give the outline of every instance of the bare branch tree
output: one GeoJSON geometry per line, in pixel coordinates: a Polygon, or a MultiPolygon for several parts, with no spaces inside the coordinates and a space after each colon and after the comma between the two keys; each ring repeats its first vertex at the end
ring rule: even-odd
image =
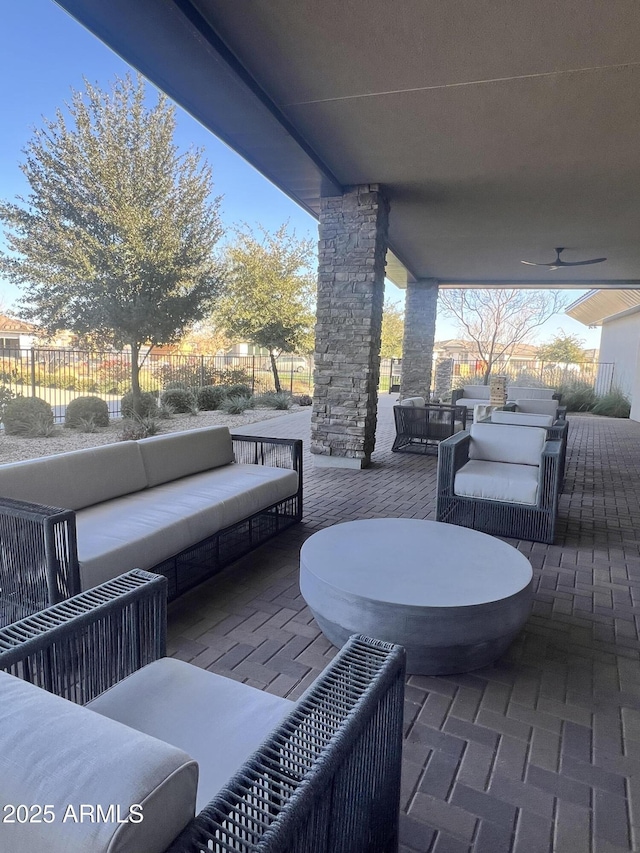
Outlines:
{"type": "Polygon", "coordinates": [[[512,355],[515,347],[531,336],[532,332],[565,307],[567,298],[560,292],[547,290],[541,291],[497,288],[493,289],[462,289],[440,290],[439,298],[440,306],[445,314],[456,322],[462,338],[474,342],[478,355],[485,365],[484,384],[488,383],[493,367],[496,362],[512,355]]]}

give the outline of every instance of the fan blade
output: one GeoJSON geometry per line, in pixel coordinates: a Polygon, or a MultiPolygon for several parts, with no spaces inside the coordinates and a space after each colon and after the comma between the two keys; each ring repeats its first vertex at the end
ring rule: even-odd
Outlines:
{"type": "Polygon", "coordinates": [[[575,262],[566,262],[561,260],[557,262],[558,266],[576,266],[596,264],[606,261],[608,258],[604,257],[600,258],[575,262]]]}
{"type": "Polygon", "coordinates": [[[526,265],[537,266],[545,266],[547,267],[551,265],[547,263],[541,263],[529,262],[521,259],[521,263],[526,265]]]}

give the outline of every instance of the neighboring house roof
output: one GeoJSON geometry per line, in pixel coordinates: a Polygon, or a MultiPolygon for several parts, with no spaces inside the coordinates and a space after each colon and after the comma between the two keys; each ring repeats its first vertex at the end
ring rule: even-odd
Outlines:
{"type": "Polygon", "coordinates": [[[569,316],[588,326],[597,326],[607,319],[621,314],[634,312],[640,308],[640,290],[596,290],[588,293],[569,305],[565,312],[569,316]]]}
{"type": "Polygon", "coordinates": [[[0,313],[0,332],[11,332],[25,334],[31,334],[37,330],[33,325],[18,319],[10,317],[0,313]]]}
{"type": "MultiPolygon", "coordinates": [[[[452,355],[459,352],[471,354],[480,359],[475,343],[471,341],[456,339],[448,339],[446,340],[434,343],[434,352],[443,354],[452,355]]],[[[537,358],[538,346],[527,344],[518,344],[511,348],[508,356],[512,358],[533,359],[537,358]]]]}

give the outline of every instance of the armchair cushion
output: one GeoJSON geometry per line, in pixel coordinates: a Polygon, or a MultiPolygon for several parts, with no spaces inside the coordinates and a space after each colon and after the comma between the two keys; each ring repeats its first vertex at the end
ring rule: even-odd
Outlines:
{"type": "Polygon", "coordinates": [[[46,850],[50,853],[161,853],[194,816],[199,771],[196,762],[182,750],[91,711],[0,670],[0,799],[1,803],[50,804],[56,817],[53,823],[0,823],[0,849],[4,851],[46,850]],[[95,822],[64,819],[67,807],[72,804],[77,815],[81,804],[101,805],[105,812],[111,804],[118,807],[122,818],[128,815],[133,804],[142,804],[143,821],[119,824],[115,819],[95,822]],[[60,749],[51,749],[51,744],[58,744],[60,749]]]}
{"type": "Polygon", "coordinates": [[[490,398],[490,385],[469,385],[467,386],[463,386],[464,397],[460,399],[469,398],[484,401],[488,401],[490,398]]]}
{"type": "Polygon", "coordinates": [[[87,705],[91,710],[180,748],[197,760],[200,770],[196,810],[200,811],[228,781],[238,769],[293,707],[293,702],[270,694],[175,659],[163,658],[144,667],[109,689],[87,705]]]}
{"type": "Polygon", "coordinates": [[[521,504],[536,505],[538,497],[539,470],[536,466],[489,461],[470,460],[455,474],[454,491],[456,495],[521,504]]]}
{"type": "Polygon", "coordinates": [[[486,424],[478,423],[471,426],[471,439],[469,451],[469,459],[534,466],[539,467],[542,453],[546,439],[546,430],[533,428],[498,424],[486,424]]]}
{"type": "Polygon", "coordinates": [[[492,423],[499,423],[512,425],[529,426],[538,426],[542,428],[552,427],[554,420],[553,415],[533,414],[496,410],[491,413],[490,418],[492,423]]]}
{"type": "Polygon", "coordinates": [[[507,389],[507,396],[509,401],[513,401],[519,398],[548,400],[552,399],[554,392],[554,388],[546,388],[519,386],[509,386],[507,389]]]}
{"type": "Polygon", "coordinates": [[[549,415],[553,418],[557,417],[558,405],[558,401],[551,399],[529,399],[519,398],[515,401],[516,407],[516,411],[533,414],[544,414],[549,415]]]}
{"type": "Polygon", "coordinates": [[[420,396],[413,397],[408,397],[403,399],[399,404],[406,407],[424,407],[426,402],[425,398],[420,396]]]}

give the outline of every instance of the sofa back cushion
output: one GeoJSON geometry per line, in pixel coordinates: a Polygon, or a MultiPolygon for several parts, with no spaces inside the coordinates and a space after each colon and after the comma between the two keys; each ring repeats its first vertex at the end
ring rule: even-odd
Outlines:
{"type": "Polygon", "coordinates": [[[0,672],[0,801],[4,804],[47,804],[56,819],[52,822],[0,823],[0,851],[45,851],[53,853],[162,853],[194,816],[199,766],[190,756],[176,747],[54,695],[4,672],[0,672]],[[93,823],[86,812],[82,823],[77,819],[82,803],[96,808],[99,803],[104,811],[113,806],[111,816],[93,823]],[[141,805],[142,821],[117,823],[131,814],[139,814],[140,810],[130,810],[133,805],[141,805]]]}
{"type": "Polygon", "coordinates": [[[487,385],[467,385],[463,387],[464,397],[472,399],[490,400],[490,387],[487,385]]]}
{"type": "Polygon", "coordinates": [[[521,386],[509,386],[507,389],[507,397],[509,401],[513,401],[519,398],[534,399],[543,399],[550,400],[553,398],[554,388],[533,388],[521,386]]]}
{"type": "Polygon", "coordinates": [[[546,430],[542,429],[498,424],[479,423],[471,425],[471,439],[469,453],[469,459],[540,466],[541,455],[546,439],[546,430]]]}
{"type": "Polygon", "coordinates": [[[539,399],[535,398],[529,399],[523,399],[519,398],[515,401],[517,411],[532,414],[546,414],[555,418],[557,415],[558,404],[556,400],[550,399],[539,399]]]}
{"type": "Polygon", "coordinates": [[[401,406],[408,407],[425,407],[425,398],[420,396],[416,396],[414,397],[408,397],[403,399],[400,403],[401,406]]]}
{"type": "Polygon", "coordinates": [[[152,487],[190,475],[222,466],[233,462],[233,453],[232,440],[227,427],[219,426],[198,429],[143,439],[137,442],[141,452],[148,485],[152,487]]]}
{"type": "Polygon", "coordinates": [[[491,413],[491,423],[498,423],[525,426],[537,426],[543,428],[552,427],[554,418],[550,415],[538,414],[530,414],[519,412],[515,412],[496,410],[491,413]]]}
{"type": "Polygon", "coordinates": [[[147,485],[147,479],[138,443],[133,441],[109,444],[99,447],[64,453],[0,466],[0,496],[69,509],[76,510],[144,489],[147,485]]]}

